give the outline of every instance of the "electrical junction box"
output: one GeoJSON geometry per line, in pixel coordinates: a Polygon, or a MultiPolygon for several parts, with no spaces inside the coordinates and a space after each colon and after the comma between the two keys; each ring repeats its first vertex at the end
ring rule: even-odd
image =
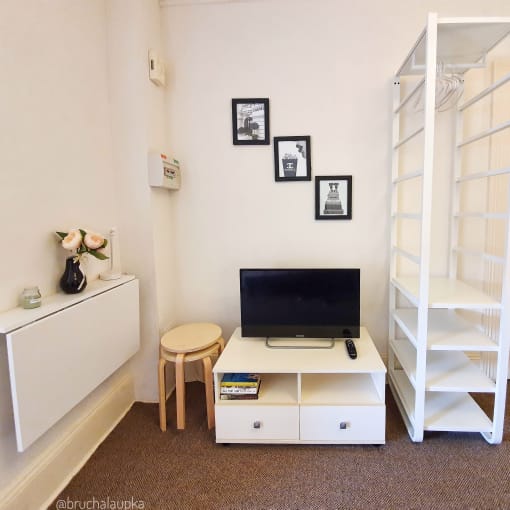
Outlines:
{"type": "Polygon", "coordinates": [[[176,190],[180,189],[181,180],[180,164],[178,160],[166,154],[153,151],[148,153],[148,163],[149,185],[155,187],[159,187],[176,190]]]}

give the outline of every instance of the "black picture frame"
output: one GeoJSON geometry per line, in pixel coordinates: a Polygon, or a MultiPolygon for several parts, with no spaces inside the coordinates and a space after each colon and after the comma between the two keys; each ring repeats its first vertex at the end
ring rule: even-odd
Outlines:
{"type": "Polygon", "coordinates": [[[287,136],[285,137],[274,137],[274,159],[275,181],[311,181],[311,151],[310,136],[287,136]]]}
{"type": "Polygon", "coordinates": [[[232,119],[233,145],[270,145],[269,122],[269,98],[239,98],[237,99],[232,99],[232,119]]]}
{"type": "Polygon", "coordinates": [[[338,175],[334,176],[315,176],[315,220],[352,220],[352,176],[338,175]]]}

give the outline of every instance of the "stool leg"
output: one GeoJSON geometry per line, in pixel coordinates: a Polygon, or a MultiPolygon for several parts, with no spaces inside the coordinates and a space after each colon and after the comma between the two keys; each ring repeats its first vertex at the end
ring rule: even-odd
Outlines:
{"type": "Polygon", "coordinates": [[[213,386],[212,365],[210,357],[207,357],[202,359],[205,387],[207,412],[208,428],[211,429],[215,426],[214,401],[213,386]]]}
{"type": "Polygon", "coordinates": [[[185,428],[185,392],[184,369],[184,354],[178,354],[176,358],[176,398],[177,420],[177,429],[181,430],[185,428]]]}
{"type": "Polygon", "coordinates": [[[223,351],[225,347],[225,343],[223,338],[221,336],[217,341],[220,347],[219,349],[219,353],[220,355],[223,351]]]}
{"type": "Polygon", "coordinates": [[[160,358],[159,362],[158,371],[159,395],[159,409],[160,427],[161,431],[165,432],[167,428],[166,415],[166,381],[165,374],[166,360],[161,358],[160,358]]]}

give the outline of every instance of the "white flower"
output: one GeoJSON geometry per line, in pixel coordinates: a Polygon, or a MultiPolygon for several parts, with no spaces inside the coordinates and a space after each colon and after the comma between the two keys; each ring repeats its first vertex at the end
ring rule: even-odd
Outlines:
{"type": "Polygon", "coordinates": [[[62,240],[62,245],[64,249],[71,250],[75,250],[79,248],[81,244],[82,240],[82,236],[79,230],[75,229],[70,231],[62,240]]]}
{"type": "Polygon", "coordinates": [[[84,243],[88,249],[93,250],[97,249],[102,247],[104,243],[104,237],[99,234],[91,233],[87,233],[84,238],[84,243]]]}

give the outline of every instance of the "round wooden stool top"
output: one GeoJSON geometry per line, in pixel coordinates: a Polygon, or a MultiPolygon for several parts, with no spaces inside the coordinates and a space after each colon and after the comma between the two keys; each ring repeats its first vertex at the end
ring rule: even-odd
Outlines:
{"type": "Polygon", "coordinates": [[[175,353],[187,353],[204,350],[218,342],[222,335],[222,330],[218,325],[211,323],[191,323],[179,326],[165,333],[161,339],[161,347],[165,350],[175,353]]]}

